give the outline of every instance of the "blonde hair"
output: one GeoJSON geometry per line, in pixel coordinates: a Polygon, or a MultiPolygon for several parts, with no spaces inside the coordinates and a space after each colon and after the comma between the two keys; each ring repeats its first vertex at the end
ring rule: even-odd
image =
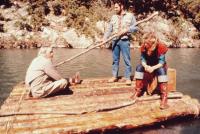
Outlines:
{"type": "Polygon", "coordinates": [[[142,40],[143,44],[146,40],[154,38],[156,41],[157,43],[158,41],[158,39],[155,33],[153,32],[147,32],[149,33],[145,33],[142,38],[142,40]]]}

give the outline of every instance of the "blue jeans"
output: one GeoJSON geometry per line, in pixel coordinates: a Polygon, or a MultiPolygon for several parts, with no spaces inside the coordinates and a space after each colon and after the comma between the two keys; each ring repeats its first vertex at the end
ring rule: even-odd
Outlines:
{"type": "MultiPolygon", "coordinates": [[[[155,75],[158,76],[158,82],[160,83],[164,82],[168,82],[167,71],[167,69],[163,67],[156,69],[153,73],[157,74],[155,75]]],[[[144,78],[144,74],[145,70],[143,66],[141,65],[143,64],[139,64],[136,68],[135,77],[135,79],[143,79],[144,78]]]]}
{"type": "Polygon", "coordinates": [[[125,78],[130,79],[132,68],[131,64],[130,51],[130,43],[128,39],[125,40],[113,41],[112,44],[113,60],[112,67],[112,73],[113,77],[118,77],[119,68],[120,56],[120,50],[122,53],[123,58],[125,65],[125,72],[124,74],[125,78]]]}

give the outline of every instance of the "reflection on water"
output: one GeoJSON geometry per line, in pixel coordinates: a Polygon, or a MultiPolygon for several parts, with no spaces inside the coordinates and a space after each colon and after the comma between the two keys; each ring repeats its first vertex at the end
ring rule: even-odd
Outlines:
{"type": "MultiPolygon", "coordinates": [[[[177,89],[182,92],[196,98],[200,101],[200,94],[199,90],[200,84],[200,59],[200,49],[170,49],[167,54],[168,66],[177,69],[177,89]]],[[[13,86],[24,79],[25,73],[28,66],[31,61],[37,54],[37,50],[33,49],[34,50],[0,50],[0,105],[8,96],[13,86]]],[[[112,55],[110,50],[103,50],[97,49],[91,51],[87,54],[83,55],[76,59],[62,65],[58,68],[64,77],[72,76],[78,70],[81,74],[82,78],[97,77],[106,77],[111,76],[111,71],[112,55]]],[[[143,130],[134,131],[133,133],[156,134],[165,133],[174,133],[195,134],[200,133],[200,121],[198,120],[186,121],[188,122],[183,121],[177,122],[173,125],[167,124],[164,129],[160,127],[143,130]]],[[[74,55],[83,51],[85,51],[81,49],[57,49],[55,54],[55,58],[56,63],[69,58],[74,55]]],[[[132,50],[132,61],[133,69],[135,69],[136,65],[139,61],[139,49],[135,50],[132,50]]],[[[124,66],[121,63],[120,71],[120,75],[123,75],[124,66]]]]}

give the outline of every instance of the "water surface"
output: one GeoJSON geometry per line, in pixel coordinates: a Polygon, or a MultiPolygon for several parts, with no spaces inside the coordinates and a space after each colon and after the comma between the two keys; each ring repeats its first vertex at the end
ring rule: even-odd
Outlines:
{"type": "MultiPolygon", "coordinates": [[[[177,69],[177,90],[196,98],[200,101],[200,94],[199,90],[200,86],[200,49],[170,49],[167,54],[168,66],[177,69]]],[[[0,50],[0,106],[7,97],[12,90],[12,87],[18,83],[24,80],[26,70],[31,61],[37,54],[37,49],[24,50],[20,50],[15,49],[11,50],[0,50]]],[[[59,67],[58,68],[61,73],[64,77],[68,77],[73,75],[78,70],[81,74],[81,78],[103,77],[107,77],[111,76],[111,72],[112,56],[111,51],[106,49],[97,49],[91,51],[84,55],[74,60],[64,64],[59,67]]],[[[178,120],[169,122],[162,125],[162,124],[157,125],[157,126],[140,130],[136,130],[128,133],[149,134],[169,134],[180,134],[178,133],[187,134],[196,134],[200,133],[200,123],[199,119],[187,119],[185,120],[178,120]]],[[[63,60],[65,60],[78,53],[85,51],[81,49],[56,49],[55,53],[54,62],[57,63],[63,60]]],[[[139,50],[137,49],[132,51],[131,49],[133,70],[135,69],[136,65],[139,61],[139,50]]],[[[123,75],[124,65],[121,59],[120,70],[120,75],[123,75]]]]}

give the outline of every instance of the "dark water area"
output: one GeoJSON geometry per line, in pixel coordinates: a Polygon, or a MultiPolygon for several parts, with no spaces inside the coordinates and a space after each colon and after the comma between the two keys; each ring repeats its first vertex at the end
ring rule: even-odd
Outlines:
{"type": "MultiPolygon", "coordinates": [[[[177,90],[196,98],[200,101],[200,59],[200,49],[186,49],[182,48],[180,49],[169,49],[167,56],[168,66],[177,70],[177,90]]],[[[25,50],[20,50],[15,49],[11,50],[0,50],[0,106],[7,97],[12,90],[12,87],[18,83],[24,80],[26,70],[32,59],[37,55],[37,49],[25,50]]],[[[106,77],[112,76],[111,75],[112,54],[111,50],[103,49],[95,49],[80,57],[74,60],[64,64],[58,67],[58,69],[64,77],[68,77],[73,75],[78,70],[81,74],[81,78],[106,77]]],[[[165,123],[159,124],[153,127],[149,127],[135,130],[126,133],[141,134],[190,134],[200,134],[200,121],[198,118],[194,119],[185,118],[180,120],[176,119],[165,123]]],[[[85,51],[84,49],[56,49],[55,52],[54,62],[57,63],[63,60],[65,60],[78,53],[85,51]]],[[[133,75],[137,63],[139,62],[140,52],[139,54],[139,49],[131,50],[132,57],[133,75]]],[[[121,59],[120,68],[120,75],[123,75],[124,65],[121,59]]]]}

